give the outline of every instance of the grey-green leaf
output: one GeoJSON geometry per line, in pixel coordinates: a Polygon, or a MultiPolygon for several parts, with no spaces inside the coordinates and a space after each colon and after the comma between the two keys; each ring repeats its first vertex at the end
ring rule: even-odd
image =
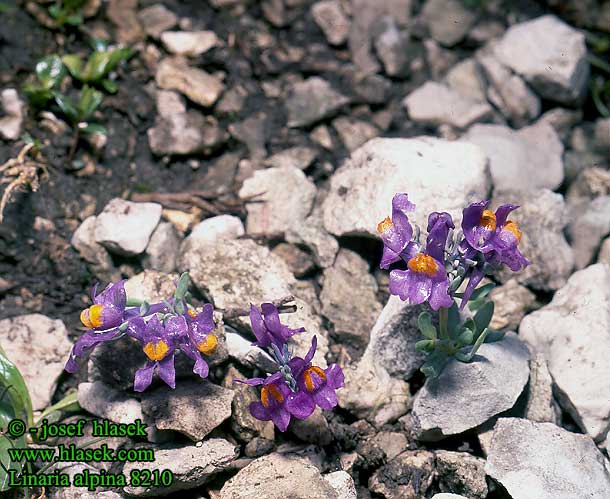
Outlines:
{"type": "Polygon", "coordinates": [[[433,340],[437,338],[437,331],[436,327],[432,324],[432,320],[431,315],[427,312],[422,312],[418,318],[418,326],[422,334],[428,339],[433,340]]]}

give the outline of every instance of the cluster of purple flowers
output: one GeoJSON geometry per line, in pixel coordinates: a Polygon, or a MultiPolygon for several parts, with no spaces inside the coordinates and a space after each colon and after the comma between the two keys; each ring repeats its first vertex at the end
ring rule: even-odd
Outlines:
{"type": "Polygon", "coordinates": [[[426,247],[419,242],[419,231],[414,239],[414,231],[407,214],[415,209],[415,205],[410,202],[406,193],[398,193],[392,199],[392,215],[378,224],[378,231],[384,244],[380,267],[385,269],[398,262],[406,263],[406,270],[391,269],[389,291],[412,304],[428,302],[433,310],[452,307],[457,289],[467,279],[466,289],[461,296],[461,309],[468,302],[474,291],[485,275],[490,275],[504,264],[514,271],[519,271],[530,263],[520,252],[518,247],[522,234],[516,222],[508,220],[508,215],[519,206],[508,204],[501,205],[494,213],[488,209],[489,201],[482,201],[471,204],[463,210],[461,230],[455,233],[455,226],[451,216],[445,212],[432,212],[428,218],[426,247]]]}
{"type": "Polygon", "coordinates": [[[278,309],[272,303],[263,303],[260,310],[251,304],[250,319],[253,332],[257,340],[253,344],[268,351],[277,363],[278,371],[264,378],[256,378],[235,381],[254,386],[262,385],[260,402],[253,402],[250,406],[250,412],[255,418],[265,421],[271,420],[282,433],[286,430],[292,417],[304,420],[312,414],[316,406],[326,410],[333,409],[337,404],[336,390],[344,386],[344,373],[338,364],[331,364],[325,370],[312,364],[317,344],[316,336],[313,337],[311,346],[304,358],[292,356],[287,345],[288,339],[295,334],[303,332],[305,328],[291,329],[280,322],[278,309]]]}
{"type": "MultiPolygon", "coordinates": [[[[176,351],[180,350],[194,361],[193,372],[204,378],[208,376],[209,368],[201,354],[208,355],[214,352],[218,338],[211,332],[215,329],[212,304],[206,304],[200,312],[186,304],[184,298],[177,293],[172,300],[150,305],[145,303],[138,306],[128,307],[124,280],[110,285],[102,292],[96,295],[96,287],[92,293],[93,305],[82,311],[80,320],[88,329],[77,341],[73,347],[65,367],[66,371],[73,373],[79,369],[78,359],[82,359],[100,343],[115,340],[127,335],[139,341],[146,358],[146,364],[135,373],[134,391],[143,392],[151,383],[155,369],[163,382],[175,389],[175,377],[174,358],[176,351]]],[[[186,273],[180,280],[185,282],[189,279],[186,273]]],[[[186,284],[177,287],[186,289],[186,284]]]]}

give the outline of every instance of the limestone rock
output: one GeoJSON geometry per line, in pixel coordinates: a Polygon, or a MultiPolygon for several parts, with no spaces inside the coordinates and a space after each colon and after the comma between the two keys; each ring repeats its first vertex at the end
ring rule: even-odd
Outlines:
{"type": "Polygon", "coordinates": [[[189,66],[184,59],[177,57],[169,57],[162,60],[159,64],[156,75],[156,83],[160,88],[168,90],[175,90],[183,94],[194,102],[205,107],[210,107],[215,103],[224,89],[223,83],[213,76],[200,69],[189,66]]]}
{"type": "Polygon", "coordinates": [[[351,22],[342,9],[340,1],[336,0],[323,0],[315,3],[312,7],[311,11],[313,18],[324,34],[331,45],[342,45],[347,39],[349,33],[351,22]]]}
{"type": "Polygon", "coordinates": [[[348,98],[332,88],[330,84],[325,80],[319,77],[315,76],[294,85],[287,99],[285,104],[288,117],[288,127],[302,127],[311,125],[322,119],[326,118],[336,113],[338,110],[349,102],[348,98]]]}
{"type": "Polygon", "coordinates": [[[134,398],[129,397],[124,393],[100,381],[89,383],[80,383],[78,387],[78,404],[85,410],[101,418],[106,418],[116,423],[123,423],[128,424],[132,423],[137,419],[144,420],[140,402],[134,398]]]}
{"type": "Polygon", "coordinates": [[[192,32],[180,31],[164,31],[160,36],[161,40],[168,51],[178,55],[196,57],[206,52],[212,48],[219,45],[221,42],[217,36],[213,31],[196,31],[192,32]]]}
{"type": "Polygon", "coordinates": [[[423,21],[427,26],[433,39],[446,46],[451,46],[461,41],[473,25],[476,19],[476,15],[472,9],[468,9],[460,0],[427,0],[422,11],[422,15],[423,21]]]}

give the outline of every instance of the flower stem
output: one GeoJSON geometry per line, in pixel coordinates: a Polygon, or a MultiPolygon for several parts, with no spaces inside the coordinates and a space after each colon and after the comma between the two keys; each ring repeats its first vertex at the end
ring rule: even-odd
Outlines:
{"type": "Polygon", "coordinates": [[[439,321],[440,339],[449,339],[448,330],[448,311],[449,309],[445,307],[441,307],[439,310],[439,321]]]}

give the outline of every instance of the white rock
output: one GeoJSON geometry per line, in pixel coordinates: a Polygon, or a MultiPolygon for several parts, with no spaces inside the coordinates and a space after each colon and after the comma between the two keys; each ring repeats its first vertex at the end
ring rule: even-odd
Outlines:
{"type": "Polygon", "coordinates": [[[513,499],[570,499],[574,498],[605,499],[610,497],[610,475],[604,465],[604,457],[588,436],[571,433],[550,423],[535,423],[524,419],[510,418],[502,418],[496,423],[485,469],[487,474],[500,483],[513,499]]]}
{"type": "Polygon", "coordinates": [[[608,157],[610,156],[610,118],[601,118],[596,121],[595,128],[595,140],[597,149],[608,157]]]}
{"type": "Polygon", "coordinates": [[[439,493],[441,494],[436,494],[431,498],[434,499],[469,499],[464,496],[451,493],[439,493]]]}
{"type": "Polygon", "coordinates": [[[12,88],[6,88],[0,94],[0,101],[1,107],[5,115],[0,120],[0,136],[6,140],[17,140],[21,134],[23,122],[25,115],[25,105],[19,96],[16,90],[12,88]]]}
{"type": "Polygon", "coordinates": [[[138,14],[138,19],[147,34],[154,38],[158,38],[161,34],[163,32],[172,28],[177,24],[178,20],[176,15],[162,4],[155,4],[141,10],[138,14]]]}
{"type": "Polygon", "coordinates": [[[346,41],[350,30],[351,22],[342,9],[341,4],[338,0],[324,0],[315,3],[311,8],[311,13],[313,18],[324,34],[331,45],[341,45],[346,41]]]}
{"type": "Polygon", "coordinates": [[[526,125],[540,114],[541,106],[540,99],[528,86],[520,76],[514,73],[496,59],[491,49],[484,49],[475,55],[490,85],[487,94],[489,99],[511,123],[518,127],[526,125]]]}
{"type": "Polygon", "coordinates": [[[168,90],[175,90],[183,94],[194,102],[205,107],[210,107],[215,103],[224,89],[223,83],[217,78],[200,69],[194,67],[190,67],[186,61],[180,57],[169,57],[164,59],[159,63],[156,74],[156,83],[160,88],[168,90]]]}
{"type": "Polygon", "coordinates": [[[524,318],[520,328],[520,336],[548,359],[548,367],[556,387],[560,403],[571,415],[580,427],[598,441],[603,440],[610,425],[610,400],[607,396],[610,391],[610,374],[608,370],[607,354],[610,348],[610,287],[610,265],[595,264],[573,274],[565,286],[555,293],[553,299],[548,305],[524,318]]]}
{"type": "Polygon", "coordinates": [[[598,263],[603,263],[610,264],[610,238],[606,238],[603,242],[600,248],[600,250],[598,256],[598,263]]]}
{"type": "Polygon", "coordinates": [[[272,168],[256,171],[253,176],[245,180],[239,194],[242,199],[261,194],[254,201],[246,203],[246,207],[248,214],[246,225],[247,232],[257,234],[277,234],[301,226],[306,218],[311,212],[316,194],[316,188],[313,182],[307,178],[301,170],[293,166],[288,167],[272,168]]]}
{"type": "Polygon", "coordinates": [[[277,369],[277,365],[273,359],[263,350],[257,347],[252,345],[252,340],[248,340],[236,332],[226,331],[226,345],[229,356],[235,359],[243,365],[252,369],[261,369],[270,372],[277,369]]]}
{"type": "Polygon", "coordinates": [[[590,263],[600,246],[602,239],[610,233],[610,196],[600,196],[595,199],[589,204],[584,212],[569,224],[568,231],[575,258],[575,265],[577,269],[582,269],[590,263]]]}
{"type": "Polygon", "coordinates": [[[216,35],[213,31],[196,31],[192,32],[178,31],[166,31],[160,34],[161,40],[168,51],[178,55],[189,56],[195,57],[204,53],[221,43],[220,39],[216,35]]]}
{"type": "Polygon", "coordinates": [[[307,499],[315,497],[333,499],[338,499],[338,495],[333,486],[323,478],[318,469],[310,463],[308,459],[292,455],[285,455],[274,453],[269,455],[258,458],[239,471],[236,475],[225,483],[219,494],[219,499],[249,499],[255,497],[263,497],[267,499],[283,499],[289,497],[293,499],[307,499]]]}
{"type": "Polygon", "coordinates": [[[150,303],[154,303],[169,299],[173,296],[179,276],[177,273],[166,273],[153,270],[145,270],[129,278],[125,283],[125,288],[128,298],[138,300],[145,300],[150,303]]]}
{"type": "Polygon", "coordinates": [[[553,383],[545,356],[540,353],[536,353],[532,358],[530,362],[530,379],[528,389],[527,403],[525,413],[525,418],[537,422],[549,422],[557,424],[560,420],[560,412],[555,403],[552,390],[553,383]]]}
{"type": "Polygon", "coordinates": [[[409,38],[407,33],[400,30],[396,20],[390,16],[384,16],[378,20],[374,28],[374,45],[376,53],[382,62],[384,67],[385,73],[390,76],[405,77],[408,73],[410,60],[409,47],[409,38]]]}
{"type": "Polygon", "coordinates": [[[536,296],[525,287],[519,284],[516,279],[511,279],[503,285],[497,287],[491,292],[490,297],[495,303],[494,314],[490,326],[493,330],[508,329],[516,329],[527,312],[536,305],[536,296]]]}
{"type": "Polygon", "coordinates": [[[387,0],[383,1],[353,0],[351,4],[352,23],[348,39],[348,44],[352,56],[352,60],[362,74],[375,74],[381,67],[372,53],[372,38],[374,25],[380,18],[387,15],[393,17],[400,26],[405,26],[410,22],[413,5],[411,0],[387,0]]]}
{"type": "Polygon", "coordinates": [[[127,424],[132,423],[137,419],[144,420],[140,403],[137,399],[129,397],[123,392],[115,389],[100,381],[96,381],[92,383],[80,383],[78,387],[78,401],[80,406],[85,410],[101,418],[106,418],[116,423],[122,423],[127,424]]]}
{"type": "Polygon", "coordinates": [[[463,95],[475,100],[483,102],[486,100],[486,82],[478,63],[474,58],[469,58],[460,62],[452,67],[447,74],[445,79],[447,84],[453,89],[463,95]]]}
{"type": "MultiPolygon", "coordinates": [[[[220,245],[204,245],[186,247],[179,257],[178,268],[182,271],[188,270],[195,286],[212,299],[215,307],[222,309],[247,307],[249,303],[259,305],[264,302],[271,301],[290,295],[296,296],[297,313],[281,315],[282,322],[293,328],[304,326],[307,332],[292,336],[290,343],[295,349],[295,355],[304,356],[310,346],[312,335],[317,335],[318,347],[314,361],[319,365],[325,365],[324,356],[328,348],[327,332],[322,328],[321,321],[307,302],[298,299],[299,291],[296,280],[283,259],[249,239],[226,240],[220,245]]],[[[249,327],[248,317],[241,317],[238,322],[244,327],[249,327]]]]}
{"type": "Polygon", "coordinates": [[[176,261],[181,241],[175,226],[169,222],[161,222],[157,227],[152,234],[148,245],[147,246],[143,263],[148,268],[163,272],[174,272],[176,267],[176,261]]]}
{"type": "MultiPolygon", "coordinates": [[[[147,464],[147,468],[152,472],[157,470],[161,472],[166,469],[170,470],[175,478],[169,487],[139,486],[128,486],[124,488],[125,494],[137,496],[161,496],[177,491],[196,488],[211,480],[215,476],[228,468],[238,455],[236,446],[221,438],[213,438],[194,445],[188,445],[183,447],[163,449],[155,449],[155,461],[147,464]]],[[[131,471],[135,469],[142,470],[142,463],[134,462],[125,464],[123,472],[126,476],[130,476],[131,471]]]]}
{"type": "Polygon", "coordinates": [[[463,39],[473,25],[476,19],[476,15],[472,9],[468,9],[461,0],[427,0],[422,11],[423,22],[427,25],[431,35],[435,40],[444,45],[451,46],[463,39]]]}
{"type": "Polygon", "coordinates": [[[410,119],[418,123],[437,125],[447,124],[460,128],[465,128],[474,123],[488,118],[492,112],[491,106],[486,102],[476,101],[442,84],[428,80],[424,85],[413,91],[404,99],[403,104],[407,109],[410,119]]]}
{"type": "Polygon", "coordinates": [[[354,481],[350,474],[345,471],[337,471],[323,475],[323,477],[337,493],[337,499],[356,499],[357,495],[354,481]]]}
{"type": "Polygon", "coordinates": [[[552,15],[547,15],[511,26],[495,48],[495,54],[502,63],[524,77],[542,97],[555,101],[569,104],[577,101],[583,97],[589,77],[589,67],[584,34],[568,25],[552,15]]]}
{"type": "Polygon", "coordinates": [[[190,234],[183,242],[180,249],[180,254],[192,250],[196,250],[199,246],[216,244],[223,240],[235,239],[245,234],[245,230],[243,224],[239,218],[231,215],[220,215],[206,219],[194,226],[190,234]]]}
{"type": "Polygon", "coordinates": [[[330,191],[322,206],[324,225],[329,232],[337,236],[350,235],[366,235],[378,237],[376,230],[377,224],[391,213],[391,200],[395,193],[408,192],[410,198],[417,206],[412,219],[424,229],[427,224],[427,215],[432,211],[447,211],[459,220],[464,207],[469,202],[486,198],[490,186],[486,170],[486,159],[481,149],[474,145],[462,142],[451,142],[430,137],[419,137],[410,139],[373,139],[353,153],[348,161],[333,174],[330,183],[330,191]]]}
{"type": "Polygon", "coordinates": [[[345,377],[345,387],[336,392],[340,407],[349,411],[358,417],[366,419],[378,427],[396,420],[407,412],[410,399],[409,385],[402,380],[390,377],[386,369],[378,362],[367,357],[355,364],[348,366],[343,366],[345,377]]]}
{"type": "Polygon", "coordinates": [[[114,253],[129,256],[134,256],[143,252],[146,248],[153,232],[159,222],[161,216],[162,206],[155,203],[135,203],[118,198],[114,198],[108,203],[97,217],[95,231],[95,241],[114,253]]]}
{"type": "Polygon", "coordinates": [[[314,148],[305,146],[294,146],[296,147],[289,148],[275,154],[264,161],[265,164],[272,167],[289,167],[291,166],[299,168],[301,170],[305,170],[314,162],[318,155],[318,151],[314,148]]]}
{"type": "Polygon", "coordinates": [[[79,253],[84,260],[91,264],[91,271],[99,278],[108,281],[114,280],[108,277],[112,276],[114,269],[113,263],[109,253],[103,246],[95,241],[95,233],[97,221],[97,217],[91,216],[84,220],[74,233],[71,239],[71,244],[79,253]]]}
{"type": "Polygon", "coordinates": [[[337,241],[323,226],[322,213],[319,205],[314,202],[314,208],[312,214],[295,230],[288,230],[285,235],[287,243],[302,244],[309,248],[313,254],[316,264],[322,268],[326,268],[332,265],[339,249],[339,245],[337,241]]]}
{"type": "Polygon", "coordinates": [[[307,126],[332,115],[349,102],[348,98],[332,88],[332,86],[325,80],[316,76],[295,84],[285,102],[285,105],[288,116],[288,127],[298,127],[307,126]]]}
{"type": "Polygon", "coordinates": [[[29,391],[34,410],[42,410],[50,404],[57,379],[64,370],[64,365],[70,352],[73,343],[68,339],[68,331],[61,320],[54,320],[40,314],[29,314],[6,319],[0,321],[0,343],[5,352],[8,359],[18,368],[24,379],[29,391]]]}
{"type": "Polygon", "coordinates": [[[543,187],[551,189],[555,189],[561,185],[564,177],[562,157],[563,151],[563,146],[555,131],[548,123],[542,122],[516,131],[502,125],[488,124],[478,124],[471,127],[463,137],[464,140],[479,146],[484,150],[489,159],[490,171],[495,189],[502,190],[512,189],[516,190],[543,187]]]}
{"type": "Polygon", "coordinates": [[[435,441],[479,426],[495,416],[513,407],[529,379],[529,352],[527,346],[514,333],[510,332],[501,341],[483,344],[471,363],[463,363],[453,359],[445,366],[438,378],[426,380],[425,384],[415,397],[413,405],[414,430],[418,438],[423,441],[435,441]]]}
{"type": "Polygon", "coordinates": [[[379,130],[373,125],[365,121],[355,119],[346,117],[339,117],[332,122],[333,126],[337,132],[346,149],[351,152],[359,147],[369,140],[379,135],[379,130]]]}

